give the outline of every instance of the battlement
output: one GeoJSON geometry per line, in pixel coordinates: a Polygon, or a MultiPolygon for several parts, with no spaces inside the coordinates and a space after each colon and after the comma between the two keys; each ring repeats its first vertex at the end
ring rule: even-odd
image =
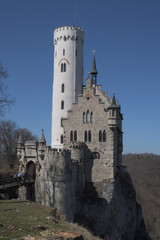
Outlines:
{"type": "Polygon", "coordinates": [[[54,34],[54,43],[56,46],[58,42],[62,41],[66,42],[66,41],[70,40],[78,42],[78,41],[82,42],[83,45],[84,37],[84,33],[82,29],[78,27],[74,26],[63,26],[65,27],[60,27],[55,29],[54,34]]]}
{"type": "Polygon", "coordinates": [[[48,152],[49,152],[49,155],[51,155],[55,156],[53,155],[58,156],[65,156],[69,154],[70,156],[71,152],[72,151],[68,150],[54,148],[50,148],[48,152]]]}
{"type": "Polygon", "coordinates": [[[76,30],[80,31],[84,33],[83,29],[79,27],[75,26],[61,26],[63,27],[59,27],[54,30],[54,33],[65,30],[74,30],[75,31],[76,30]]]}
{"type": "Polygon", "coordinates": [[[80,149],[84,147],[84,143],[82,142],[77,142],[79,143],[73,142],[69,145],[69,148],[76,149],[80,149]]]}

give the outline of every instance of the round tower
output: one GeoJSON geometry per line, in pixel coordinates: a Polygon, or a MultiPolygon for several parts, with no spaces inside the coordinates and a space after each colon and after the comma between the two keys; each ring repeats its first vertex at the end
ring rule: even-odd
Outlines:
{"type": "Polygon", "coordinates": [[[52,144],[51,144],[53,148],[63,148],[63,134],[62,119],[67,117],[67,111],[71,109],[73,102],[77,101],[78,94],[82,93],[83,79],[83,51],[84,33],[82,29],[78,27],[74,26],[66,26],[60,27],[55,29],[54,34],[54,74],[53,91],[52,114],[52,144]]]}

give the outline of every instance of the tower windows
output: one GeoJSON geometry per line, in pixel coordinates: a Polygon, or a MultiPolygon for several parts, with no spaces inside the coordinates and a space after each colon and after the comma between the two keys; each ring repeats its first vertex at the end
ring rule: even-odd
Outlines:
{"type": "Polygon", "coordinates": [[[63,135],[61,135],[60,139],[61,145],[63,142],[63,135]]]}
{"type": "Polygon", "coordinates": [[[77,142],[77,131],[75,129],[74,134],[74,141],[77,142]]]}
{"type": "Polygon", "coordinates": [[[93,112],[90,113],[90,111],[88,109],[87,112],[83,112],[83,123],[87,123],[85,122],[89,123],[93,123],[93,112]]]}
{"type": "Polygon", "coordinates": [[[88,134],[88,141],[91,142],[91,131],[89,129],[88,134]]]}
{"type": "Polygon", "coordinates": [[[87,110],[86,117],[86,122],[90,122],[90,114],[89,110],[87,110]]]}
{"type": "Polygon", "coordinates": [[[106,142],[106,131],[104,129],[103,134],[103,142],[106,142]]]}
{"type": "Polygon", "coordinates": [[[66,72],[66,63],[61,63],[61,72],[66,72]]]}
{"type": "Polygon", "coordinates": [[[87,142],[91,142],[91,130],[87,131],[88,130],[85,130],[84,135],[84,141],[87,142]]]}
{"type": "Polygon", "coordinates": [[[64,70],[64,65],[65,64],[61,63],[61,72],[65,71],[64,70]]]}
{"type": "Polygon", "coordinates": [[[100,129],[99,134],[99,142],[102,142],[102,131],[100,129]]]}
{"type": "Polygon", "coordinates": [[[70,142],[73,142],[73,131],[70,131],[70,142]]]}
{"type": "Polygon", "coordinates": [[[65,56],[65,49],[63,49],[63,56],[65,56]]]}
{"type": "Polygon", "coordinates": [[[66,63],[64,63],[64,72],[66,72],[66,63]]]}
{"type": "Polygon", "coordinates": [[[83,123],[87,122],[86,121],[86,114],[87,113],[83,112],[83,123]]]}
{"type": "Polygon", "coordinates": [[[93,123],[93,112],[91,112],[90,118],[90,122],[93,123]]]}
{"type": "Polygon", "coordinates": [[[74,142],[72,141],[77,142],[77,130],[73,131],[72,129],[70,132],[70,142],[74,142]]]}
{"type": "Polygon", "coordinates": [[[84,135],[84,141],[87,142],[87,130],[85,130],[84,135]]]}
{"type": "Polygon", "coordinates": [[[104,130],[105,131],[100,130],[99,133],[99,142],[106,142],[106,131],[104,130]]]}
{"type": "Polygon", "coordinates": [[[62,99],[61,104],[61,109],[64,109],[64,101],[62,99]]]}
{"type": "Polygon", "coordinates": [[[65,87],[63,83],[61,86],[61,92],[64,93],[64,88],[65,90],[64,86],[65,87]]]}

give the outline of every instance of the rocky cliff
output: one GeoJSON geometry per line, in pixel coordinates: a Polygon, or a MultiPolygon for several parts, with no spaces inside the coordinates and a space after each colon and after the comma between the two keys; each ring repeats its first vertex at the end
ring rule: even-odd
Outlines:
{"type": "Polygon", "coordinates": [[[136,201],[136,196],[134,188],[130,177],[127,172],[121,171],[116,177],[114,181],[107,180],[102,182],[90,183],[86,184],[85,190],[83,192],[81,196],[79,196],[79,209],[76,218],[76,220],[79,224],[84,226],[91,230],[95,235],[108,240],[149,240],[151,239],[146,232],[144,222],[142,216],[142,212],[141,207],[136,201]]]}

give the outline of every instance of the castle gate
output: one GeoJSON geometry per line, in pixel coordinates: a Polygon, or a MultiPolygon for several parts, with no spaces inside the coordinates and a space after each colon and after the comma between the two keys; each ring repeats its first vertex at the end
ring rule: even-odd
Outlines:
{"type": "Polygon", "coordinates": [[[27,200],[34,201],[35,201],[35,183],[36,171],[35,164],[31,161],[27,164],[26,171],[26,180],[27,178],[26,185],[26,194],[27,200]]]}

